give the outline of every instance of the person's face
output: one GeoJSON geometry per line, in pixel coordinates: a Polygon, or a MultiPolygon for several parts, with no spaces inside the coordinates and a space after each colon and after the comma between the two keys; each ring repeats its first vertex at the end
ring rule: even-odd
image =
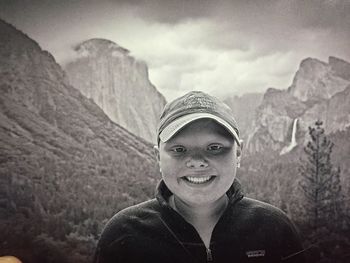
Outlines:
{"type": "Polygon", "coordinates": [[[158,158],[164,182],[173,194],[184,202],[190,205],[202,205],[211,204],[223,197],[234,181],[236,173],[237,163],[241,151],[230,134],[223,127],[212,120],[204,119],[200,119],[186,126],[168,141],[159,145],[159,153],[158,158]]]}

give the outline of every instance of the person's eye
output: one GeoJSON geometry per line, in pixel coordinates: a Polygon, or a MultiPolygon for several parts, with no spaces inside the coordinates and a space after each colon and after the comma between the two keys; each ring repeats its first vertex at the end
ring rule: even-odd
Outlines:
{"type": "Polygon", "coordinates": [[[182,146],[175,146],[171,148],[171,152],[172,151],[176,153],[182,153],[186,152],[186,148],[182,146]]]}
{"type": "Polygon", "coordinates": [[[207,149],[208,151],[214,153],[218,153],[222,151],[223,150],[223,146],[219,144],[212,144],[208,146],[207,149]]]}

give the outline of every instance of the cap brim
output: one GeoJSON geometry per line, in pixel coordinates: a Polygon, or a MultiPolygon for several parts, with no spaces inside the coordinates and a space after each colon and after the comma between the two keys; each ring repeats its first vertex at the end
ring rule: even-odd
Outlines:
{"type": "Polygon", "coordinates": [[[233,127],[227,122],[223,119],[215,115],[207,113],[192,113],[194,114],[190,114],[180,117],[172,122],[163,129],[163,131],[159,134],[159,138],[162,142],[166,142],[170,139],[179,131],[185,126],[194,121],[200,119],[207,118],[215,120],[215,121],[223,126],[227,129],[227,131],[231,133],[238,145],[240,145],[240,142],[239,137],[237,133],[233,127]]]}

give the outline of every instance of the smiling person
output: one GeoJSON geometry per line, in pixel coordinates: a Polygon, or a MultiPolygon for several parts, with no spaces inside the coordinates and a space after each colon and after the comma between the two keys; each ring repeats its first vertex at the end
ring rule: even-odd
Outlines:
{"type": "Polygon", "coordinates": [[[162,175],[162,179],[156,188],[156,198],[125,209],[116,214],[107,224],[99,240],[94,259],[96,263],[128,262],[241,262],[303,262],[303,251],[298,234],[293,224],[281,210],[263,202],[244,197],[239,183],[235,175],[240,163],[242,148],[242,142],[239,137],[239,131],[230,108],[216,98],[199,91],[193,91],[167,104],[161,115],[157,133],[158,144],[155,149],[162,175]]]}

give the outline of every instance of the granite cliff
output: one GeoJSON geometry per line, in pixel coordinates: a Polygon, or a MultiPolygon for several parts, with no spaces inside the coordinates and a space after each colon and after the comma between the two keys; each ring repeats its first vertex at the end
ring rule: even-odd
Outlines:
{"type": "Polygon", "coordinates": [[[78,45],[75,49],[77,58],[66,65],[65,69],[71,84],[82,92],[87,98],[91,98],[95,103],[101,107],[111,120],[117,123],[133,133],[151,142],[155,142],[155,133],[158,120],[162,109],[165,104],[165,99],[149,81],[147,65],[143,62],[136,59],[129,55],[129,51],[123,48],[111,41],[103,39],[90,39],[78,45]]]}
{"type": "Polygon", "coordinates": [[[334,57],[330,57],[328,63],[309,58],[302,61],[298,70],[295,75],[292,85],[287,90],[281,90],[273,88],[269,88],[266,92],[260,105],[256,108],[255,115],[248,137],[246,145],[250,153],[259,152],[268,149],[279,151],[290,144],[293,136],[296,136],[298,142],[303,144],[307,133],[308,126],[313,125],[316,120],[322,120],[327,133],[331,133],[344,130],[350,126],[350,98],[349,94],[350,84],[350,64],[343,60],[334,57]],[[297,126],[293,125],[297,119],[297,126]]]}
{"type": "Polygon", "coordinates": [[[240,133],[241,138],[246,142],[249,135],[249,131],[251,131],[254,118],[255,118],[255,111],[262,101],[263,97],[263,93],[247,93],[240,96],[235,96],[224,99],[224,102],[232,109],[233,113],[238,125],[240,133]]]}
{"type": "Polygon", "coordinates": [[[37,43],[24,34],[5,22],[0,20],[0,145],[0,255],[8,254],[17,256],[24,262],[90,262],[98,234],[108,218],[120,209],[135,203],[151,198],[159,173],[151,144],[111,121],[108,117],[95,103],[69,84],[64,72],[49,53],[42,50],[37,43]]]}
{"type": "Polygon", "coordinates": [[[345,89],[349,84],[350,79],[349,75],[350,69],[350,64],[340,59],[333,57],[329,57],[328,63],[323,62],[316,59],[308,58],[302,61],[298,71],[297,71],[292,84],[288,89],[289,93],[301,101],[311,103],[330,98],[335,94],[345,89]]]}

